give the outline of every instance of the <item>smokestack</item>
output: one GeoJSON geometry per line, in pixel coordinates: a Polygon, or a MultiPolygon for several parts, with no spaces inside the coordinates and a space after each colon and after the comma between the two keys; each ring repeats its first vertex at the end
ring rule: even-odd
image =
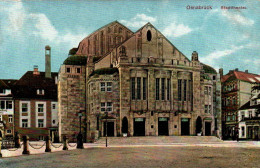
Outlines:
{"type": "Polygon", "coordinates": [[[245,73],[248,73],[248,70],[245,70],[245,73]]]}
{"type": "Polygon", "coordinates": [[[223,76],[223,68],[220,68],[219,70],[220,78],[224,77],[223,76]]]}
{"type": "Polygon", "coordinates": [[[34,68],[33,75],[39,75],[40,74],[38,70],[38,65],[34,65],[34,68]]]}
{"type": "Polygon", "coordinates": [[[240,69],[236,68],[235,67],[235,71],[238,71],[240,69]]]}
{"type": "Polygon", "coordinates": [[[46,47],[45,45],[45,78],[51,78],[51,47],[47,45],[46,47]]]}

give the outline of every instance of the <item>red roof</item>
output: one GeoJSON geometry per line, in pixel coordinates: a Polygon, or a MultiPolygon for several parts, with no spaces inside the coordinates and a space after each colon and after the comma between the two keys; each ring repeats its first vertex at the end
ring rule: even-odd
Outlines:
{"type": "Polygon", "coordinates": [[[226,75],[223,76],[221,80],[221,82],[225,82],[226,81],[231,77],[235,77],[236,79],[252,83],[260,83],[260,75],[249,73],[244,72],[240,71],[232,71],[230,72],[226,75]]]}

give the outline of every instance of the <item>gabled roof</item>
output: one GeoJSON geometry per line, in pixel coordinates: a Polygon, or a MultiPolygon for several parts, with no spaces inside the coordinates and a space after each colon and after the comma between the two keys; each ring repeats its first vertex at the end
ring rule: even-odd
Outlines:
{"type": "Polygon", "coordinates": [[[10,79],[0,79],[0,88],[5,89],[11,89],[12,85],[18,80],[10,79]]]}
{"type": "Polygon", "coordinates": [[[14,98],[29,99],[35,98],[36,99],[50,99],[57,100],[57,86],[55,83],[55,77],[59,76],[58,75],[58,73],[54,72],[51,73],[51,78],[45,78],[45,72],[39,72],[39,74],[37,75],[33,74],[33,71],[27,71],[14,85],[13,90],[14,98]],[[44,95],[37,95],[37,89],[43,89],[44,91],[44,95]]]}
{"type": "Polygon", "coordinates": [[[240,71],[234,71],[236,70],[229,72],[228,74],[223,76],[221,80],[221,82],[225,82],[226,81],[231,77],[233,77],[239,80],[248,82],[253,83],[260,83],[260,75],[249,73],[244,72],[240,71]]]}

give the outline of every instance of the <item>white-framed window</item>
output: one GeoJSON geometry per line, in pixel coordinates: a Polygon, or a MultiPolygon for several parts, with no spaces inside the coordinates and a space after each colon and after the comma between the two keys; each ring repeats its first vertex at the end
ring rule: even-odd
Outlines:
{"type": "Polygon", "coordinates": [[[28,119],[22,119],[22,128],[28,128],[28,119]]]}
{"type": "Polygon", "coordinates": [[[107,111],[108,112],[112,112],[112,102],[101,102],[101,111],[103,112],[107,111]]]}
{"type": "Polygon", "coordinates": [[[112,82],[108,82],[106,83],[107,85],[107,91],[110,92],[112,91],[112,82]]]}
{"type": "Polygon", "coordinates": [[[37,95],[44,95],[44,89],[37,89],[37,95]]]}
{"type": "Polygon", "coordinates": [[[9,123],[13,123],[13,116],[12,115],[8,115],[8,119],[9,123]]]}
{"type": "Polygon", "coordinates": [[[6,101],[6,109],[12,109],[12,101],[6,101]]]}
{"type": "Polygon", "coordinates": [[[100,90],[103,92],[108,91],[106,92],[111,92],[112,90],[112,82],[101,82],[100,85],[100,90]]]}
{"type": "Polygon", "coordinates": [[[38,104],[38,113],[43,113],[44,111],[44,104],[38,104]]]}
{"type": "Polygon", "coordinates": [[[100,87],[101,91],[105,91],[106,90],[105,87],[105,82],[101,82],[100,85],[100,87]]]}
{"type": "Polygon", "coordinates": [[[26,113],[27,111],[28,113],[28,103],[22,103],[22,112],[26,113]]]}
{"type": "Polygon", "coordinates": [[[7,129],[6,132],[7,134],[11,134],[12,132],[12,130],[11,129],[7,129]]]}
{"type": "Polygon", "coordinates": [[[38,119],[38,128],[43,128],[44,126],[44,119],[38,119]]]}
{"type": "Polygon", "coordinates": [[[56,104],[52,104],[52,109],[56,109],[56,104]]]}

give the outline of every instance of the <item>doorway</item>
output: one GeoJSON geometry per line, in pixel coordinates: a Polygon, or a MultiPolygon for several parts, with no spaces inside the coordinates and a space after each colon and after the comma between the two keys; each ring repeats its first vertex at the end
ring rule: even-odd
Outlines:
{"type": "Polygon", "coordinates": [[[205,122],[205,136],[211,136],[211,122],[205,122]]]}
{"type": "Polygon", "coordinates": [[[182,118],[181,121],[181,135],[190,135],[190,119],[188,118],[182,118]]]}
{"type": "Polygon", "coordinates": [[[164,117],[159,117],[158,120],[158,135],[167,135],[168,136],[169,135],[168,122],[168,118],[164,117]]]}
{"type": "Polygon", "coordinates": [[[105,121],[104,124],[104,130],[103,135],[105,138],[106,134],[106,129],[107,131],[107,136],[113,137],[114,135],[114,122],[107,122],[107,124],[106,123],[105,121]],[[106,128],[106,124],[107,126],[106,128]]]}
{"type": "Polygon", "coordinates": [[[128,121],[126,117],[124,117],[122,121],[122,133],[128,133],[128,121]]]}
{"type": "Polygon", "coordinates": [[[145,136],[145,118],[134,118],[134,136],[145,136]]]}

